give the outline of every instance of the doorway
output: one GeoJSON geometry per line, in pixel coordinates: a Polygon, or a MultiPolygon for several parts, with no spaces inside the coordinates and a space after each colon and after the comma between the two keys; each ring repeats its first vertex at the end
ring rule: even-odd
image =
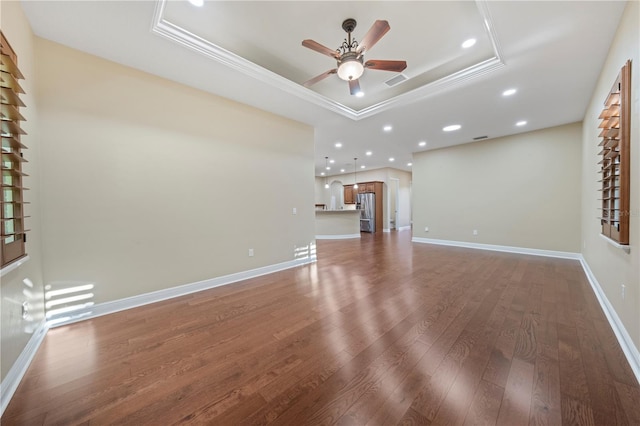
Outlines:
{"type": "Polygon", "coordinates": [[[399,197],[399,178],[389,178],[389,195],[388,200],[389,222],[389,226],[390,230],[395,230],[399,229],[398,219],[400,218],[399,212],[400,208],[399,197]]]}

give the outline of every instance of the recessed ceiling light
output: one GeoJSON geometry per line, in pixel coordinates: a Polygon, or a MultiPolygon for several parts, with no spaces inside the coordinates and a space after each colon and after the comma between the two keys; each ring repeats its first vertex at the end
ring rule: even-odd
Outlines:
{"type": "Polygon", "coordinates": [[[362,97],[364,96],[364,92],[362,91],[360,91],[356,93],[355,96],[358,97],[362,97]]]}
{"type": "Polygon", "coordinates": [[[392,157],[390,157],[389,160],[391,162],[395,161],[396,160],[392,157]]]}
{"type": "Polygon", "coordinates": [[[325,175],[325,172],[321,172],[320,175],[323,176],[325,175]]]}
{"type": "Polygon", "coordinates": [[[330,161],[329,159],[329,163],[333,164],[334,162],[335,164],[335,160],[331,159],[330,161]]]}
{"type": "Polygon", "coordinates": [[[522,121],[518,121],[516,124],[516,126],[523,126],[527,124],[527,121],[523,120],[522,121]]]}
{"type": "Polygon", "coordinates": [[[341,148],[343,146],[341,142],[336,142],[334,146],[337,148],[341,148]]]}
{"type": "Polygon", "coordinates": [[[406,166],[411,167],[412,165],[412,163],[410,162],[406,164],[408,165],[406,166]]]}
{"type": "Polygon", "coordinates": [[[200,7],[203,6],[204,2],[204,0],[189,0],[189,1],[192,5],[200,7]]]}
{"type": "Polygon", "coordinates": [[[443,131],[448,132],[458,130],[461,128],[461,125],[456,124],[454,125],[450,125],[443,128],[443,131]]]}
{"type": "Polygon", "coordinates": [[[392,126],[390,125],[385,125],[383,128],[384,131],[386,132],[390,132],[392,130],[392,126]]]}
{"type": "Polygon", "coordinates": [[[420,143],[419,141],[419,146],[423,147],[427,145],[427,142],[425,141],[421,141],[420,143]]]}
{"type": "Polygon", "coordinates": [[[340,172],[344,173],[345,171],[345,169],[340,169],[340,172]]]}
{"type": "Polygon", "coordinates": [[[360,168],[363,169],[367,167],[365,165],[361,165],[360,168]]]}
{"type": "Polygon", "coordinates": [[[467,48],[471,47],[476,44],[476,40],[475,38],[471,38],[463,42],[461,46],[466,49],[467,48]]]}
{"type": "Polygon", "coordinates": [[[367,156],[371,156],[372,155],[372,151],[368,151],[365,153],[367,156]]]}
{"type": "Polygon", "coordinates": [[[511,89],[506,90],[501,94],[504,96],[510,96],[516,93],[517,91],[517,90],[513,88],[511,89]]]}
{"type": "Polygon", "coordinates": [[[326,170],[331,170],[331,167],[330,166],[326,166],[326,170]]]}

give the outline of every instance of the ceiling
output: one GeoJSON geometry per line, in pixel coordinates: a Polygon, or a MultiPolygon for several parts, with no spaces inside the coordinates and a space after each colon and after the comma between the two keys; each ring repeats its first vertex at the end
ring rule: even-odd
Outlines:
{"type": "Polygon", "coordinates": [[[368,169],[391,167],[409,171],[414,152],[472,142],[477,137],[494,138],[582,120],[626,2],[599,1],[373,1],[334,2],[330,1],[206,1],[200,8],[186,1],[44,1],[22,1],[22,6],[37,36],[175,81],[312,125],[315,129],[315,175],[353,173],[354,161],[368,169]],[[406,60],[409,66],[401,73],[407,80],[394,85],[385,83],[398,73],[367,69],[359,81],[365,97],[350,96],[347,83],[332,75],[307,89],[301,83],[337,66],[334,59],[301,46],[303,39],[312,39],[332,49],[338,48],[346,36],[340,25],[348,17],[359,22],[352,36],[358,41],[377,19],[388,20],[391,30],[365,54],[365,60],[378,59],[406,60]],[[443,127],[456,123],[461,129],[444,133],[443,127]],[[472,37],[477,43],[465,49],[461,44],[472,37]],[[330,172],[325,170],[325,156],[333,161],[330,172]],[[503,96],[504,90],[517,89],[515,95],[503,96]]]}

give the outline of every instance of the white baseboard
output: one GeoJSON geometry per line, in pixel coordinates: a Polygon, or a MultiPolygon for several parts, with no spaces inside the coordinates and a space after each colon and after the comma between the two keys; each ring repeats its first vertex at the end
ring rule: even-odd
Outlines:
{"type": "Polygon", "coordinates": [[[612,305],[610,303],[598,281],[585,260],[581,255],[580,262],[590,284],[596,296],[623,351],[639,384],[640,382],[640,353],[634,343],[612,305]]]}
{"type": "Polygon", "coordinates": [[[397,231],[403,231],[410,230],[413,228],[410,225],[408,226],[404,226],[397,228],[397,231]]]}
{"type": "Polygon", "coordinates": [[[383,228],[383,233],[390,233],[391,231],[391,229],[389,228],[383,228]]]}
{"type": "Polygon", "coordinates": [[[323,240],[340,239],[344,239],[361,238],[361,234],[359,233],[357,234],[349,234],[329,235],[317,235],[315,236],[316,240],[323,240]]]}
{"type": "Polygon", "coordinates": [[[557,251],[519,247],[495,245],[448,240],[432,239],[416,237],[413,237],[411,242],[450,246],[486,250],[524,254],[549,257],[572,259],[580,260],[582,256],[580,253],[557,251]]]}
{"type": "Polygon", "coordinates": [[[43,320],[38,325],[24,348],[0,384],[0,416],[2,416],[11,399],[29,366],[48,331],[48,324],[43,320]]]}
{"type": "Polygon", "coordinates": [[[315,262],[317,257],[314,255],[308,258],[294,260],[250,270],[214,278],[193,283],[169,288],[113,301],[97,304],[75,312],[73,316],[69,316],[60,318],[51,318],[48,323],[49,327],[56,327],[129,309],[165,300],[213,288],[291,268],[315,262]]]}

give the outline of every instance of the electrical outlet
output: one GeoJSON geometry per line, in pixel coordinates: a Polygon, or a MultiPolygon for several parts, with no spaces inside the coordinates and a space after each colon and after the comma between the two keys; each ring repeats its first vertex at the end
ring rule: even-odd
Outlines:
{"type": "Polygon", "coordinates": [[[250,248],[248,251],[248,255],[249,257],[253,257],[254,255],[254,249],[250,248]]]}
{"type": "Polygon", "coordinates": [[[293,215],[297,215],[297,208],[295,207],[293,207],[292,212],[293,215]]]}
{"type": "Polygon", "coordinates": [[[626,287],[623,283],[621,286],[621,292],[622,300],[626,299],[625,298],[626,287]]]}
{"type": "Polygon", "coordinates": [[[427,232],[429,232],[429,228],[427,227],[425,227],[424,231],[427,232]]]}
{"type": "Polygon", "coordinates": [[[478,235],[478,231],[474,229],[473,231],[473,235],[478,235]]]}

